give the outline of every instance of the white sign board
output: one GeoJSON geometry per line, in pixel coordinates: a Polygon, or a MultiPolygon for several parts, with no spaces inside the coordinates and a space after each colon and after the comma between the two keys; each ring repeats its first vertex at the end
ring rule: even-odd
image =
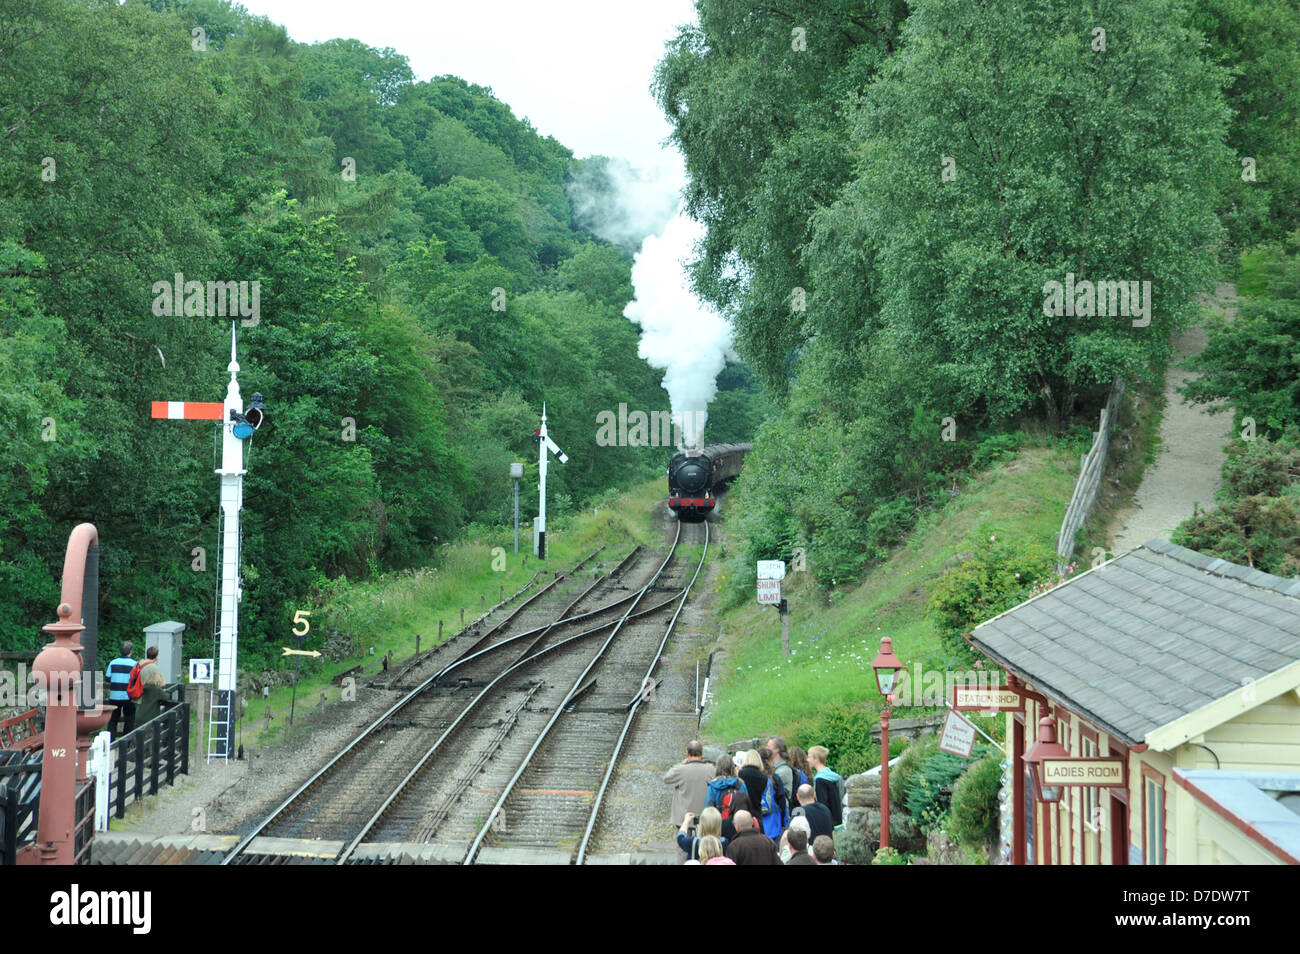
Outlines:
{"type": "Polygon", "coordinates": [[[976,732],[975,725],[955,710],[949,708],[937,747],[941,750],[965,758],[970,758],[973,748],[976,732]]]}
{"type": "Polygon", "coordinates": [[[786,574],[786,566],[784,561],[776,560],[761,560],[757,562],[757,580],[772,580],[779,581],[784,579],[786,574]]]}
{"type": "Polygon", "coordinates": [[[780,580],[771,580],[759,579],[756,584],[757,588],[757,602],[762,605],[779,605],[781,599],[780,580]]]}
{"type": "Polygon", "coordinates": [[[196,684],[211,684],[213,681],[214,659],[210,658],[201,659],[193,658],[189,661],[189,682],[196,684]]]}

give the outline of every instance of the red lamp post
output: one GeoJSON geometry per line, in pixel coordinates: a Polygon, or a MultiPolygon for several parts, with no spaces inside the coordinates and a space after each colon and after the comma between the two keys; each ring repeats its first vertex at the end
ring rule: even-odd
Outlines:
{"type": "Polygon", "coordinates": [[[886,700],[886,706],[881,713],[881,734],[882,756],[881,779],[881,849],[889,848],[889,739],[888,735],[895,687],[898,673],[904,668],[902,662],[893,654],[891,638],[886,636],[882,640],[880,651],[872,664],[879,690],[886,700]]]}
{"type": "MultiPolygon", "coordinates": [[[[1037,738],[1034,744],[1023,756],[1023,760],[1029,767],[1035,798],[1046,805],[1054,805],[1060,802],[1064,791],[1064,786],[1057,784],[1043,784],[1042,763],[1048,759],[1069,758],[1069,752],[1057,742],[1055,720],[1049,716],[1043,716],[1039,721],[1037,738]]],[[[1044,854],[1045,864],[1052,864],[1052,829],[1050,809],[1045,809],[1044,820],[1044,854]]],[[[1035,821],[1030,817],[1029,822],[1035,821]]]]}

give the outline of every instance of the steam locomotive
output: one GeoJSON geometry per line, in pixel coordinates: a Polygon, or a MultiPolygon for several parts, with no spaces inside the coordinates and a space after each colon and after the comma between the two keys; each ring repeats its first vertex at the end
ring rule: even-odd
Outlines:
{"type": "Polygon", "coordinates": [[[678,453],[672,458],[668,466],[669,508],[680,517],[701,519],[714,509],[716,502],[716,492],[728,481],[740,473],[745,456],[752,448],[752,443],[738,444],[712,444],[678,453]]]}

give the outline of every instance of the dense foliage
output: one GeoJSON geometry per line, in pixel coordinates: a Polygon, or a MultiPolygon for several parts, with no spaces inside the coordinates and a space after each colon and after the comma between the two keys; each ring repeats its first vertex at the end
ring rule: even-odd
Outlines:
{"type": "MultiPolygon", "coordinates": [[[[537,467],[532,432],[543,402],[570,463],[549,471],[555,512],[606,488],[661,472],[663,449],[599,446],[595,415],[619,406],[667,409],[659,374],[637,357],[637,330],[621,313],[632,296],[629,254],[575,225],[567,186],[575,158],[484,90],[448,75],[416,83],[405,56],[350,40],[298,45],[281,28],[225,0],[0,0],[0,423],[6,434],[0,474],[0,648],[33,647],[57,600],[55,573],[71,526],[94,521],[103,540],[101,632],[109,643],[162,618],[186,620],[198,651],[211,624],[217,555],[213,428],[199,423],[150,421],[150,400],[220,401],[225,392],[231,321],[217,316],[157,314],[155,282],[258,281],[260,313],[240,323],[240,378],[245,400],[256,390],[266,396],[268,420],[250,446],[245,494],[243,646],[250,661],[281,642],[294,609],[307,607],[322,579],[427,561],[465,523],[503,523],[509,510],[511,460],[537,467]]],[[[737,438],[754,425],[743,398],[718,415],[737,438]]]]}
{"type": "Polygon", "coordinates": [[[1211,287],[1222,250],[1294,229],[1300,170],[1295,111],[1280,107],[1300,96],[1300,61],[1294,43],[1300,12],[1280,0],[1144,0],[1102,10],[1064,0],[798,2],[760,9],[736,0],[697,0],[699,24],[682,28],[658,67],[655,89],[691,173],[689,207],[710,229],[694,267],[695,287],[734,318],[738,350],[783,404],[766,422],[741,481],[745,562],[806,550],[809,570],[825,585],[854,578],[908,531],[918,512],[939,503],[984,441],[1035,418],[1056,434],[1095,414],[1113,378],[1156,377],[1169,359],[1169,334],[1194,319],[1197,295],[1211,287]],[[1134,292],[1126,313],[1114,282],[1134,292]]]}
{"type": "Polygon", "coordinates": [[[1236,426],[1249,436],[1255,433],[1276,436],[1300,426],[1300,232],[1293,232],[1283,244],[1266,245],[1256,249],[1251,261],[1252,290],[1245,289],[1234,322],[1219,320],[1211,324],[1207,347],[1188,364],[1203,373],[1185,386],[1184,392],[1192,402],[1207,403],[1223,400],[1235,411],[1236,426]],[[1251,427],[1245,427],[1245,418],[1250,418],[1251,427]]]}

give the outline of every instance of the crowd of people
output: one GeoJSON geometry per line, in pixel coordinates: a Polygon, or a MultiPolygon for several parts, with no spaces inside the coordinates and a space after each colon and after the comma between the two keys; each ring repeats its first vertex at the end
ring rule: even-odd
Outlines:
{"type": "Polygon", "coordinates": [[[806,752],[797,746],[789,747],[782,737],[773,737],[757,749],[722,755],[713,762],[704,760],[702,743],[694,739],[687,744],[685,760],[671,768],[663,779],[672,792],[671,822],[677,829],[676,840],[687,864],[788,865],[836,864],[834,837],[843,824],[844,779],[826,765],[829,752],[824,746],[813,746],[806,752]]]}

